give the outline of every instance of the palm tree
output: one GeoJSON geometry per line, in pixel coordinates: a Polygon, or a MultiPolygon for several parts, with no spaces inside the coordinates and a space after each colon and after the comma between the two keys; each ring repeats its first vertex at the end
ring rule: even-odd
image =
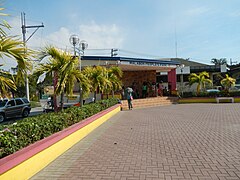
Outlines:
{"type": "Polygon", "coordinates": [[[209,78],[209,73],[205,72],[201,72],[198,76],[196,73],[191,73],[189,77],[189,84],[190,86],[196,83],[197,83],[197,95],[199,94],[201,89],[204,88],[205,90],[205,86],[208,82],[208,84],[212,84],[212,82],[209,78]]]}
{"type": "Polygon", "coordinates": [[[27,59],[28,56],[32,55],[33,51],[29,50],[26,54],[26,50],[23,44],[24,43],[20,41],[14,37],[9,37],[1,36],[0,43],[0,58],[8,57],[16,60],[18,65],[17,64],[18,69],[16,79],[17,84],[24,84],[24,79],[26,74],[27,76],[27,71],[31,69],[31,64],[27,59]]]}
{"type": "Polygon", "coordinates": [[[212,63],[216,65],[220,65],[227,64],[227,59],[225,58],[215,59],[217,58],[213,58],[211,59],[211,63],[212,63]]]}
{"type": "Polygon", "coordinates": [[[123,74],[122,70],[119,67],[113,66],[112,67],[108,69],[108,78],[112,85],[112,97],[114,97],[114,91],[116,91],[122,88],[122,83],[121,78],[123,74]]]}
{"type": "Polygon", "coordinates": [[[88,67],[84,68],[83,73],[89,80],[89,82],[91,85],[91,91],[95,92],[94,93],[94,100],[96,103],[96,98],[97,90],[98,90],[103,93],[107,88],[111,86],[111,82],[108,80],[107,75],[107,71],[105,67],[99,66],[95,66],[97,67],[88,67]]]}
{"type": "Polygon", "coordinates": [[[226,78],[222,79],[221,81],[221,85],[223,85],[223,86],[227,93],[228,91],[229,93],[229,89],[232,87],[230,86],[234,86],[236,82],[236,79],[235,79],[231,77],[230,78],[228,74],[226,74],[226,78]]]}
{"type": "Polygon", "coordinates": [[[8,94],[9,90],[15,90],[17,89],[15,84],[13,80],[9,77],[12,76],[7,72],[3,72],[5,71],[0,70],[0,97],[4,97],[9,95],[8,94]]]}
{"type": "MultiPolygon", "coordinates": [[[[54,82],[54,94],[57,95],[61,95],[61,109],[63,109],[63,102],[64,92],[68,95],[72,95],[75,83],[80,81],[84,92],[88,92],[90,91],[90,87],[87,79],[80,71],[78,67],[79,62],[77,58],[71,56],[71,55],[64,51],[62,51],[50,46],[45,49],[45,50],[41,52],[40,59],[42,59],[48,56],[50,56],[50,58],[47,64],[41,64],[35,73],[41,74],[46,73],[47,76],[54,76],[53,80],[54,82]]],[[[54,98],[55,106],[55,110],[57,110],[56,103],[56,97],[54,98]]]]}
{"type": "MultiPolygon", "coordinates": [[[[31,69],[31,63],[26,59],[32,55],[33,51],[29,50],[26,53],[26,49],[22,41],[20,41],[17,37],[13,36],[8,36],[5,30],[5,29],[9,29],[11,28],[9,24],[5,21],[2,21],[0,24],[0,58],[4,59],[2,58],[8,57],[13,59],[17,61],[18,71],[17,70],[16,83],[19,84],[24,84],[24,79],[27,74],[27,71],[31,69]]],[[[0,12],[0,16],[7,16],[7,14],[1,13],[0,12]]],[[[4,8],[0,8],[0,11],[4,10],[4,8]]]]}

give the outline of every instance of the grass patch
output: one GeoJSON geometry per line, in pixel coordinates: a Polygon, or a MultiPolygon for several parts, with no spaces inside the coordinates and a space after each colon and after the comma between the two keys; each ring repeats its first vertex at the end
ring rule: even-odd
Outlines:
{"type": "Polygon", "coordinates": [[[30,101],[31,107],[31,108],[40,107],[41,107],[41,106],[40,102],[34,101],[30,101]]]}

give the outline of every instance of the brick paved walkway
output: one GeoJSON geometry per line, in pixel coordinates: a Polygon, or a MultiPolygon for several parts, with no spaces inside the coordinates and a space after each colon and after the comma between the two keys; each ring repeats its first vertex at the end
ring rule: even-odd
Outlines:
{"type": "Polygon", "coordinates": [[[132,110],[133,111],[122,111],[101,126],[35,176],[31,179],[127,179],[131,180],[136,179],[233,179],[240,180],[240,104],[189,104],[185,105],[174,105],[132,110]]]}

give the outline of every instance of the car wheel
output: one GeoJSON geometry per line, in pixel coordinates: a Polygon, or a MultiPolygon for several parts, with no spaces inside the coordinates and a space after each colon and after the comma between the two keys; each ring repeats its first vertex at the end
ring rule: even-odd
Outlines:
{"type": "Polygon", "coordinates": [[[30,112],[26,109],[25,109],[22,114],[23,117],[28,117],[29,113],[30,112]]]}
{"type": "Polygon", "coordinates": [[[0,117],[0,122],[3,122],[5,119],[4,113],[3,115],[1,112],[0,117]]]}

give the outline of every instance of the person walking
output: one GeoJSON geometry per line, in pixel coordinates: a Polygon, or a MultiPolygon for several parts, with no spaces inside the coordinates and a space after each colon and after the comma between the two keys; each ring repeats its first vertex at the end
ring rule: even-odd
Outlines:
{"type": "Polygon", "coordinates": [[[128,86],[127,91],[127,98],[129,110],[132,110],[133,107],[132,102],[133,98],[132,93],[133,92],[132,88],[129,88],[128,86]]]}
{"type": "Polygon", "coordinates": [[[147,94],[147,85],[144,81],[142,88],[142,98],[146,98],[147,94]]]}

